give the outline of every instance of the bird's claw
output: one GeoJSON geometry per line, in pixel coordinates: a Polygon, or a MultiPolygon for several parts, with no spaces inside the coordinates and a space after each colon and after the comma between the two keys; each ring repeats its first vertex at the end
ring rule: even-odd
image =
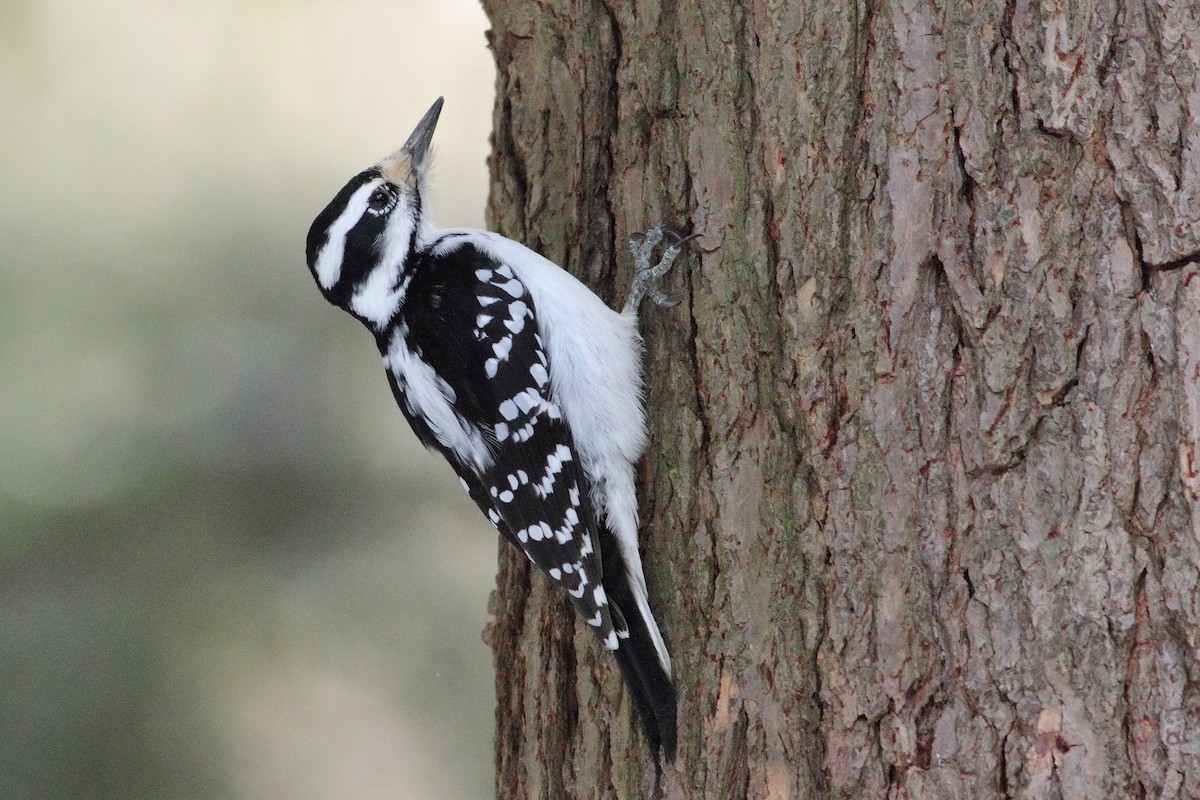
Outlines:
{"type": "Polygon", "coordinates": [[[659,306],[668,309],[677,307],[681,301],[673,299],[656,288],[650,291],[650,298],[659,306]]]}
{"type": "Polygon", "coordinates": [[[629,246],[635,262],[635,276],[625,308],[625,312],[636,311],[647,294],[661,307],[672,308],[679,305],[679,301],[670,298],[654,286],[655,282],[667,273],[681,250],[689,242],[698,237],[698,234],[685,235],[673,226],[663,224],[654,227],[644,233],[636,232],[629,235],[629,246]],[[650,260],[654,249],[663,239],[665,234],[675,240],[663,250],[661,258],[657,264],[651,265],[650,260]]]}

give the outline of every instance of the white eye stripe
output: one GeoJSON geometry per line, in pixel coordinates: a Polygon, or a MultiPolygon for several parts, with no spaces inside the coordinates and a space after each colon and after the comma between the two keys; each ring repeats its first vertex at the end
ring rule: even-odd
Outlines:
{"type": "Polygon", "coordinates": [[[340,277],[345,247],[346,236],[367,210],[367,203],[372,193],[384,182],[380,178],[366,183],[352,194],[343,211],[329,228],[327,242],[321,249],[317,259],[315,269],[318,281],[323,289],[332,289],[337,283],[340,277]]]}

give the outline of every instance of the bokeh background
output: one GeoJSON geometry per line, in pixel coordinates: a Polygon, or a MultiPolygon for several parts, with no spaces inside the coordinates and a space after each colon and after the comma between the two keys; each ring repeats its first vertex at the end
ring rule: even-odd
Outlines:
{"type": "Polygon", "coordinates": [[[369,334],[321,299],[303,262],[307,225],[347,178],[398,146],[438,94],[447,100],[435,141],[434,208],[442,224],[482,225],[494,68],[483,38],[487,20],[472,0],[7,0],[0,11],[0,798],[413,798],[490,796],[493,695],[489,652],[480,639],[495,569],[496,537],[462,494],[449,468],[420,449],[394,405],[369,334]]]}

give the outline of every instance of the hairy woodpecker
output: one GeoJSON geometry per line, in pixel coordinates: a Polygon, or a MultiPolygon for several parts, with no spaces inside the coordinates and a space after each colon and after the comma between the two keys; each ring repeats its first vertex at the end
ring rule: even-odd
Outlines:
{"type": "Polygon", "coordinates": [[[676,697],[669,655],[649,605],[637,540],[638,522],[633,466],[646,447],[637,309],[645,294],[663,305],[672,305],[653,285],[665,273],[687,239],[665,225],[629,239],[637,268],[630,296],[621,314],[611,309],[568,272],[519,243],[485,230],[435,228],[424,196],[428,149],[443,102],[439,97],[398,151],[352,178],[314,220],[307,238],[307,263],[325,298],[361,321],[374,334],[395,399],[420,441],[447,458],[467,492],[501,534],[569,594],[579,614],[618,662],[652,748],[673,760],[676,748],[676,697]],[[658,264],[650,266],[650,255],[665,235],[672,239],[658,264]]]}

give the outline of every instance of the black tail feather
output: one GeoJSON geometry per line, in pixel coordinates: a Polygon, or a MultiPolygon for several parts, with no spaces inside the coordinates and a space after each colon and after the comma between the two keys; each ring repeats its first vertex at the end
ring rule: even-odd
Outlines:
{"type": "Polygon", "coordinates": [[[629,636],[619,639],[619,647],[614,654],[652,750],[656,757],[660,751],[668,763],[674,762],[677,746],[677,700],[674,682],[662,665],[649,630],[639,611],[627,574],[619,560],[614,559],[615,563],[606,563],[603,582],[610,604],[624,620],[629,636]]]}

